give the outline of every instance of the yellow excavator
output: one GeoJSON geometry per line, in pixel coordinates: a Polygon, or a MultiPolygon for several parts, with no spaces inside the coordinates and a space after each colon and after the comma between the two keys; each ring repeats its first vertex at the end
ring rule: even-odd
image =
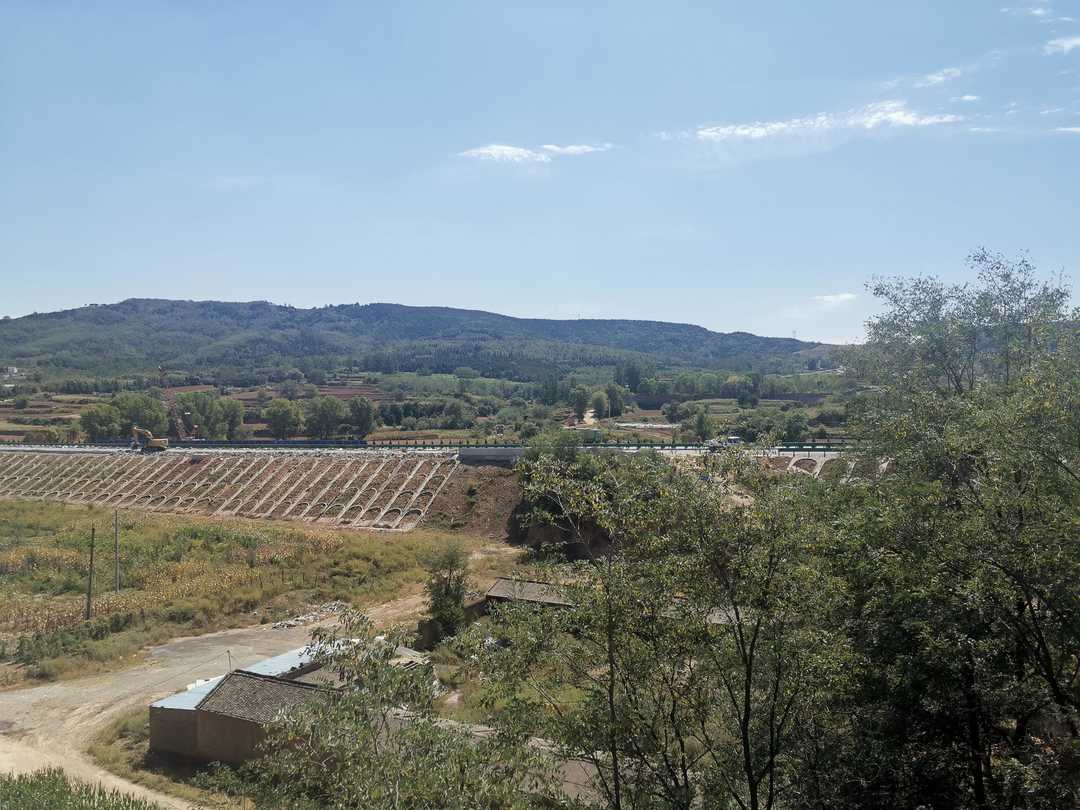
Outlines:
{"type": "Polygon", "coordinates": [[[131,449],[146,453],[161,452],[168,449],[169,443],[168,438],[155,438],[152,433],[148,430],[133,426],[131,436],[132,441],[131,445],[131,449]]]}

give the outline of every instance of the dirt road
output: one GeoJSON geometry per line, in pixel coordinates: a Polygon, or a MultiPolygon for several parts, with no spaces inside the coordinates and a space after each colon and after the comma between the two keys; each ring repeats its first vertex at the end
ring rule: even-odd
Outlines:
{"type": "MultiPolygon", "coordinates": [[[[118,778],[98,767],[84,752],[95,735],[119,713],[176,692],[197,679],[226,673],[230,657],[234,669],[306,644],[312,626],[274,629],[269,624],[176,640],[150,650],[145,661],[130,669],[37,687],[0,693],[0,772],[25,772],[58,765],[75,777],[157,801],[165,807],[186,808],[190,805],[118,778]]],[[[372,617],[378,626],[408,620],[423,608],[423,599],[411,595],[371,610],[372,617]]]]}

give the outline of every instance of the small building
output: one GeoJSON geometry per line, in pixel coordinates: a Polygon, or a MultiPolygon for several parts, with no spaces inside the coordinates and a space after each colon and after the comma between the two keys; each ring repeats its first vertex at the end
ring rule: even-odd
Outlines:
{"type": "MultiPolygon", "coordinates": [[[[333,700],[344,683],[336,672],[315,661],[310,648],[299,648],[224,675],[197,682],[184,691],[150,704],[150,749],[155,752],[204,762],[217,761],[238,765],[258,756],[258,746],[266,736],[266,728],[300,706],[316,701],[333,700]]],[[[409,648],[399,647],[392,661],[395,665],[410,668],[426,662],[427,658],[409,648]]]]}
{"type": "MultiPolygon", "coordinates": [[[[501,577],[490,587],[485,596],[485,601],[488,606],[507,602],[531,604],[542,607],[561,608],[572,606],[573,603],[558,586],[531,580],[523,580],[501,577]]],[[[733,620],[729,613],[721,609],[713,609],[703,617],[707,624],[717,626],[731,624],[733,620]]],[[[670,606],[661,611],[661,615],[670,618],[678,618],[687,604],[681,597],[674,597],[670,606]]]]}
{"type": "Polygon", "coordinates": [[[573,604],[556,585],[530,580],[523,580],[500,577],[494,583],[486,592],[485,599],[488,605],[510,602],[521,603],[529,603],[546,607],[567,607],[573,604]]]}
{"type": "Polygon", "coordinates": [[[151,744],[155,750],[178,754],[205,761],[216,761],[237,765],[257,757],[259,746],[265,738],[267,727],[301,706],[316,702],[327,702],[339,693],[332,688],[237,670],[219,679],[199,702],[188,718],[171,717],[171,724],[163,715],[166,710],[151,708],[151,744]],[[155,736],[155,714],[157,714],[157,732],[155,736]]]}

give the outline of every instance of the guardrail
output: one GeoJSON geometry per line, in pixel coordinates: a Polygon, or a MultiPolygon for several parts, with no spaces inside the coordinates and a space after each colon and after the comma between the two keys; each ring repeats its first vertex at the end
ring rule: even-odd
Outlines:
{"type": "MultiPolygon", "coordinates": [[[[170,440],[169,448],[192,449],[415,449],[454,450],[461,448],[514,448],[523,449],[528,446],[515,442],[495,442],[479,440],[464,440],[456,442],[440,442],[405,439],[376,441],[354,440],[278,440],[256,441],[194,440],[170,440]]],[[[613,449],[706,450],[712,446],[707,443],[678,443],[657,441],[593,442],[583,441],[582,446],[613,449]]],[[[810,444],[783,444],[770,449],[779,453],[840,452],[850,447],[849,443],[814,443],[810,444]]],[[[83,445],[65,445],[23,442],[16,443],[21,446],[34,446],[77,449],[81,447],[130,447],[130,442],[122,440],[106,440],[83,445]]]]}

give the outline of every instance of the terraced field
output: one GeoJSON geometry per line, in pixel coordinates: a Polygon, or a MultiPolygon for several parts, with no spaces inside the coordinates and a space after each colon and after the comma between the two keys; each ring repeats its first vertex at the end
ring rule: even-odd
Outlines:
{"type": "Polygon", "coordinates": [[[417,525],[459,464],[455,455],[443,451],[347,451],[317,452],[229,451],[172,451],[154,456],[122,451],[68,452],[0,452],[0,498],[42,500],[204,516],[239,516],[384,530],[410,530],[417,525]]]}

